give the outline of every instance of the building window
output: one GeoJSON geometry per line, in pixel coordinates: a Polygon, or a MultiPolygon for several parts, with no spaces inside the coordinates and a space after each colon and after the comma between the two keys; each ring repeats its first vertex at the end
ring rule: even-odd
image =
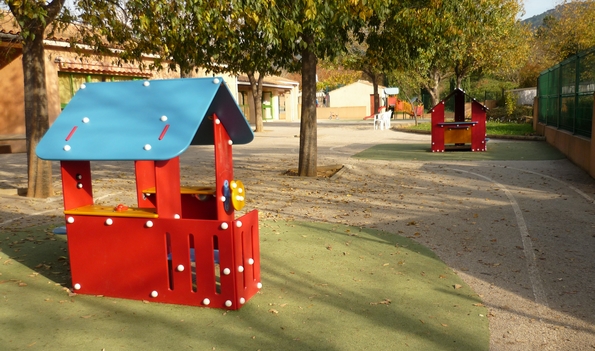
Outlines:
{"type": "Polygon", "coordinates": [[[59,92],[61,107],[63,110],[83,83],[96,82],[124,81],[141,79],[143,78],[128,76],[95,75],[93,75],[65,72],[58,72],[58,78],[59,92]]]}

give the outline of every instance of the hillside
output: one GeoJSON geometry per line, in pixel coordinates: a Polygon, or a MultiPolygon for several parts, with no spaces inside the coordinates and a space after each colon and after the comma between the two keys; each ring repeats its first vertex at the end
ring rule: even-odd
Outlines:
{"type": "Polygon", "coordinates": [[[559,16],[559,10],[557,9],[552,9],[538,15],[533,16],[522,21],[523,24],[530,24],[531,28],[535,29],[539,27],[543,24],[543,20],[545,17],[550,15],[555,17],[559,16]]]}

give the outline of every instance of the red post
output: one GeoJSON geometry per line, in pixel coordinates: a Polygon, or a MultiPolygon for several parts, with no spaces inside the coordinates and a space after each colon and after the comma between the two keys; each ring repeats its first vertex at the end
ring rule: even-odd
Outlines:
{"type": "Polygon", "coordinates": [[[231,201],[230,194],[224,194],[226,181],[229,188],[229,184],[233,179],[232,143],[227,132],[217,116],[213,115],[214,138],[215,160],[216,184],[217,210],[217,218],[221,221],[231,221],[234,217],[233,206],[231,206],[231,201]],[[228,207],[229,211],[225,210],[227,200],[229,202],[228,207]]]}
{"type": "Polygon", "coordinates": [[[157,213],[160,218],[175,218],[176,215],[181,216],[180,176],[179,157],[176,157],[172,159],[164,161],[155,161],[155,175],[156,189],[155,193],[156,199],[156,205],[157,213]]]}
{"type": "Polygon", "coordinates": [[[437,125],[444,122],[444,111],[445,107],[444,102],[441,102],[433,108],[431,115],[431,146],[432,152],[444,152],[445,148],[444,141],[444,128],[437,125]]]}
{"type": "Polygon", "coordinates": [[[472,151],[486,151],[486,112],[483,106],[477,101],[472,101],[472,121],[478,122],[472,128],[472,136],[471,147],[472,151]]]}
{"type": "Polygon", "coordinates": [[[61,161],[61,171],[63,192],[64,204],[64,209],[69,210],[93,204],[93,198],[91,172],[89,161],[61,161]]]}

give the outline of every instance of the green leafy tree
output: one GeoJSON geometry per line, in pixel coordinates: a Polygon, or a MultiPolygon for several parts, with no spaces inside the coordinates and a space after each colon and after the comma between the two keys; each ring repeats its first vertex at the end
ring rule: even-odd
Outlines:
{"type": "Polygon", "coordinates": [[[46,28],[53,23],[62,11],[65,0],[42,1],[26,0],[6,0],[0,2],[8,7],[21,29],[21,39],[23,54],[23,72],[24,76],[26,141],[28,176],[28,183],[27,196],[32,197],[44,198],[53,195],[51,162],[39,159],[35,154],[35,150],[40,140],[49,128],[49,121],[48,98],[46,86],[45,58],[43,41],[45,37],[46,28]]]}
{"type": "Polygon", "coordinates": [[[215,52],[210,63],[209,68],[214,71],[223,71],[236,74],[243,73],[247,74],[250,84],[256,115],[256,132],[263,132],[262,103],[262,97],[263,81],[266,76],[279,73],[281,68],[287,66],[292,61],[292,57],[282,54],[284,44],[280,38],[282,28],[277,24],[281,21],[279,8],[274,5],[276,3],[257,0],[230,1],[228,14],[224,14],[227,32],[219,33],[213,42],[215,52]]]}
{"type": "Polygon", "coordinates": [[[537,85],[537,80],[541,72],[571,56],[595,46],[595,0],[572,1],[566,0],[556,7],[556,16],[549,15],[544,18],[542,24],[535,30],[533,38],[530,42],[531,48],[529,57],[520,73],[520,87],[533,87],[537,85]]]}
{"type": "Polygon", "coordinates": [[[317,139],[316,102],[316,68],[319,58],[332,58],[345,51],[346,43],[350,42],[350,34],[357,34],[374,12],[376,6],[389,6],[387,2],[358,0],[340,1],[316,1],[312,0],[300,1],[281,0],[276,2],[284,19],[281,25],[283,42],[288,44],[287,50],[282,53],[296,59],[294,69],[300,68],[302,79],[302,102],[298,172],[299,176],[317,176],[317,139]]]}
{"type": "Polygon", "coordinates": [[[484,0],[479,2],[474,0],[461,0],[453,9],[453,24],[457,34],[450,53],[454,66],[456,84],[460,89],[462,80],[477,72],[495,73],[505,76],[510,76],[512,71],[516,73],[528,56],[527,38],[531,38],[528,27],[521,25],[516,16],[521,10],[518,0],[484,0]]]}
{"type": "Polygon", "coordinates": [[[353,38],[347,47],[347,51],[344,55],[340,56],[340,61],[348,68],[362,71],[367,78],[372,82],[373,86],[374,104],[373,111],[378,111],[380,104],[378,89],[380,84],[384,83],[386,79],[386,74],[395,64],[394,62],[395,58],[394,53],[386,43],[391,38],[384,35],[384,24],[389,13],[389,7],[378,7],[368,21],[365,26],[358,34],[363,40],[361,43],[353,38]]]}
{"type": "MultiPolygon", "coordinates": [[[[424,85],[420,79],[420,75],[410,73],[409,71],[397,69],[389,72],[387,76],[389,82],[391,86],[395,86],[399,88],[399,95],[403,96],[405,100],[413,102],[413,106],[422,104],[421,97],[421,90],[424,85]]],[[[418,123],[417,114],[414,108],[414,122],[416,126],[418,123]]]]}
{"type": "MultiPolygon", "coordinates": [[[[252,72],[260,78],[267,74],[269,69],[286,68],[302,71],[302,106],[298,173],[302,176],[315,176],[317,159],[316,122],[316,65],[319,58],[331,58],[344,51],[350,33],[357,33],[374,12],[372,5],[389,6],[386,2],[359,0],[321,2],[312,0],[300,1],[279,0],[268,3],[256,0],[234,1],[219,4],[210,0],[202,1],[130,0],[121,7],[124,14],[130,13],[122,26],[116,22],[116,16],[91,15],[86,19],[90,22],[97,19],[96,28],[106,28],[100,34],[121,44],[132,59],[142,52],[156,52],[161,57],[166,57],[179,64],[188,58],[191,64],[217,70],[222,69],[215,64],[224,62],[231,71],[239,67],[250,76],[252,72]],[[249,62],[256,63],[254,69],[236,63],[243,56],[249,62]],[[176,44],[189,39],[194,48],[176,44]],[[268,62],[259,58],[264,52],[268,62]],[[173,2],[179,7],[171,8],[173,2]],[[159,50],[159,45],[168,49],[159,50]],[[243,45],[250,42],[252,46],[243,45]],[[186,33],[191,33],[192,39],[186,33]]],[[[120,11],[107,0],[100,0],[117,16],[120,11]]],[[[87,3],[89,7],[97,8],[91,0],[79,0],[87,3]]]]}
{"type": "Polygon", "coordinates": [[[317,70],[318,80],[317,87],[317,91],[330,91],[356,82],[362,78],[362,72],[347,69],[343,66],[333,63],[322,61],[317,70]]]}
{"type": "Polygon", "coordinates": [[[517,67],[516,62],[521,61],[514,57],[519,54],[518,45],[522,36],[522,29],[517,25],[516,16],[520,9],[517,0],[428,0],[419,2],[413,1],[405,1],[394,9],[393,21],[387,21],[387,31],[394,39],[391,44],[402,53],[399,57],[403,66],[412,74],[416,75],[430,94],[434,104],[439,101],[441,82],[454,75],[459,87],[462,80],[474,72],[503,70],[507,66],[517,67]]]}
{"type": "MultiPolygon", "coordinates": [[[[263,131],[262,114],[262,91],[263,81],[266,76],[276,73],[289,61],[288,57],[277,54],[283,44],[279,39],[279,9],[274,2],[265,2],[257,0],[235,0],[224,2],[209,0],[196,1],[144,0],[130,0],[122,3],[103,0],[104,6],[98,6],[96,1],[82,0],[78,3],[83,11],[82,21],[108,41],[118,43],[123,50],[120,55],[122,59],[140,62],[142,56],[148,54],[156,55],[155,62],[151,68],[161,69],[163,63],[169,63],[170,69],[175,70],[179,69],[182,77],[188,77],[194,68],[201,67],[211,72],[239,74],[246,73],[249,79],[256,113],[256,132],[263,131]]],[[[99,48],[101,43],[93,39],[91,45],[99,48]]]]}
{"type": "Polygon", "coordinates": [[[453,0],[429,0],[419,3],[412,1],[404,2],[393,8],[392,21],[385,22],[385,36],[393,39],[386,41],[393,52],[400,52],[397,69],[406,70],[410,75],[415,76],[417,81],[429,92],[434,106],[440,99],[441,82],[453,75],[452,63],[447,57],[450,52],[452,43],[457,40],[457,34],[453,27],[447,21],[452,20],[448,5],[453,0]]]}
{"type": "Polygon", "coordinates": [[[115,48],[121,60],[138,62],[142,67],[143,57],[152,54],[155,62],[148,68],[161,69],[163,64],[167,64],[172,71],[180,71],[180,77],[188,77],[197,66],[208,66],[215,52],[212,42],[217,36],[227,32],[225,17],[229,14],[228,4],[213,0],[193,1],[176,1],[156,0],[152,1],[136,0],[119,1],[115,0],[78,0],[76,4],[79,11],[79,21],[85,25],[80,28],[78,41],[91,46],[101,53],[109,52],[112,56],[115,48]]]}
{"type": "Polygon", "coordinates": [[[551,17],[544,21],[544,25],[538,33],[539,38],[547,48],[553,60],[557,62],[562,61],[567,58],[580,52],[595,46],[595,0],[566,0],[561,4],[557,6],[559,15],[558,19],[551,17]]]}

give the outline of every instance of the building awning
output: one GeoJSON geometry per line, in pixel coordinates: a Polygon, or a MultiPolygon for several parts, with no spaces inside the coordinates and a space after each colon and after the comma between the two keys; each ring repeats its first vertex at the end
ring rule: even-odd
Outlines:
{"type": "Polygon", "coordinates": [[[72,60],[63,58],[59,58],[55,61],[59,64],[59,71],[86,74],[106,75],[127,76],[147,78],[152,77],[152,72],[147,70],[146,71],[142,70],[137,66],[129,63],[113,64],[105,62],[93,61],[82,62],[78,60],[72,60]]]}
{"type": "MultiPolygon", "coordinates": [[[[299,86],[299,83],[288,79],[276,76],[268,76],[264,78],[262,83],[263,87],[276,89],[289,91],[298,86],[299,86]]],[[[239,75],[237,81],[238,86],[250,86],[250,83],[248,77],[244,75],[239,75]]]]}

